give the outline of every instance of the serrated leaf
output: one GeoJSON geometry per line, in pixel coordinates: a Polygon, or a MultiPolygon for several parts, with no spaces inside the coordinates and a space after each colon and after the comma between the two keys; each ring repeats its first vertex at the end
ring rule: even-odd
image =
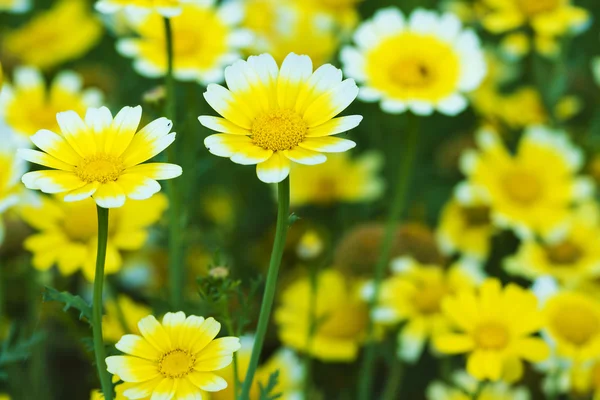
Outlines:
{"type": "Polygon", "coordinates": [[[45,339],[45,334],[38,332],[25,339],[17,339],[12,343],[8,340],[5,341],[0,352],[0,366],[4,366],[8,364],[21,361],[28,358],[31,353],[31,348],[33,347],[45,339]]]}
{"type": "Polygon", "coordinates": [[[282,393],[273,393],[278,383],[279,377],[279,370],[275,370],[275,371],[271,373],[267,382],[267,386],[263,386],[259,381],[260,395],[260,400],[275,400],[279,399],[282,395],[282,393]]]}
{"type": "Polygon", "coordinates": [[[80,312],[79,317],[80,321],[86,319],[91,325],[92,315],[92,307],[78,295],[74,295],[66,291],[61,292],[51,287],[45,287],[43,294],[43,301],[56,301],[64,304],[63,311],[67,311],[72,308],[76,309],[80,312]]]}

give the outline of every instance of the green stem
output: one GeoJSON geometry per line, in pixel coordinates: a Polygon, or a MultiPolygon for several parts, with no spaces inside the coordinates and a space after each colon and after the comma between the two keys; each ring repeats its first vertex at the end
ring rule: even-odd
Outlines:
{"type": "Polygon", "coordinates": [[[106,357],[102,331],[102,300],[104,277],[104,270],[108,235],[109,209],[97,206],[98,224],[98,241],[96,265],[93,292],[92,324],[93,328],[93,340],[95,357],[102,390],[105,400],[113,400],[113,389],[111,381],[111,377],[107,370],[105,359],[106,357]]]}
{"type": "MultiPolygon", "coordinates": [[[[168,270],[170,289],[170,299],[173,310],[181,310],[183,303],[183,297],[185,277],[185,267],[182,255],[181,227],[181,213],[178,192],[178,188],[174,179],[167,182],[167,192],[169,199],[169,207],[168,270]]],[[[175,123],[176,117],[176,99],[173,75],[173,65],[174,61],[173,44],[173,33],[170,18],[164,18],[165,38],[166,43],[167,67],[165,79],[166,97],[164,114],[169,119],[175,123]]],[[[167,149],[169,161],[173,162],[177,157],[177,150],[176,142],[167,149]]]]}
{"type": "Polygon", "coordinates": [[[402,381],[404,373],[404,366],[402,362],[398,357],[394,357],[391,368],[386,385],[384,391],[383,396],[383,400],[394,400],[400,397],[398,395],[402,385],[402,381]]]}
{"type": "Polygon", "coordinates": [[[306,351],[304,357],[305,376],[304,385],[304,398],[309,400],[311,391],[312,362],[312,358],[310,350],[312,346],[312,341],[316,328],[316,317],[315,313],[316,307],[318,279],[318,267],[316,263],[312,262],[309,268],[310,289],[309,310],[308,320],[309,320],[307,336],[307,340],[306,351]]]}
{"type": "Polygon", "coordinates": [[[395,187],[395,193],[388,218],[382,243],[380,253],[375,269],[373,286],[374,288],[373,295],[368,304],[369,316],[364,356],[361,367],[358,390],[359,400],[367,400],[373,398],[371,391],[373,371],[376,354],[375,338],[373,337],[374,325],[372,318],[372,310],[378,302],[381,284],[385,271],[390,259],[397,225],[407,202],[407,195],[414,162],[416,156],[419,131],[416,121],[418,117],[412,116],[415,120],[414,127],[409,127],[408,132],[408,142],[399,165],[398,178],[395,187]]]}
{"type": "Polygon", "coordinates": [[[279,269],[283,255],[288,227],[289,211],[290,187],[289,177],[278,184],[278,210],[276,232],[267,277],[265,290],[261,306],[258,324],[253,348],[246,376],[242,388],[240,400],[249,400],[249,395],[253,380],[258,364],[264,341],[273,304],[279,269]]]}

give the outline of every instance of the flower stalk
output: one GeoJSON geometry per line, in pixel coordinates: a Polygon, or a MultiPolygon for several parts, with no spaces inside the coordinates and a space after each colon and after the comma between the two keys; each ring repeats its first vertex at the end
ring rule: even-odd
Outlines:
{"type": "Polygon", "coordinates": [[[261,306],[255,340],[246,376],[242,386],[240,400],[249,400],[250,391],[264,342],[273,304],[279,270],[284,250],[289,221],[290,185],[289,177],[278,183],[278,209],[276,231],[267,277],[265,290],[261,306]]]}
{"type": "Polygon", "coordinates": [[[106,400],[113,400],[113,389],[111,381],[111,376],[108,372],[105,359],[106,357],[102,329],[103,303],[102,299],[104,279],[104,270],[108,237],[109,209],[97,206],[98,224],[98,239],[96,265],[93,289],[92,323],[93,333],[93,341],[96,364],[103,394],[106,400]]]}
{"type": "Polygon", "coordinates": [[[372,398],[372,378],[376,352],[374,334],[374,323],[372,317],[372,312],[378,301],[382,281],[386,267],[389,263],[397,225],[404,210],[408,199],[407,195],[417,151],[419,131],[418,126],[418,117],[411,116],[414,121],[408,128],[408,137],[403,156],[399,164],[398,177],[395,186],[395,192],[387,222],[378,260],[375,267],[373,286],[373,294],[368,303],[369,317],[367,326],[365,351],[360,371],[358,391],[360,400],[367,400],[372,398]]]}

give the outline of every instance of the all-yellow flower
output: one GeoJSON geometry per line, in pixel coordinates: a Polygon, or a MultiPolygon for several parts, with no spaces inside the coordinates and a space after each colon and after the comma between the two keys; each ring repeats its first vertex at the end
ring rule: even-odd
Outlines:
{"type": "Polygon", "coordinates": [[[591,398],[593,400],[600,400],[600,360],[597,360],[590,365],[589,363],[584,364],[574,365],[570,370],[570,380],[572,392],[577,396],[584,398],[591,398]]]}
{"type": "MultiPolygon", "coordinates": [[[[97,233],[96,207],[94,201],[89,198],[76,202],[65,202],[58,198],[43,197],[39,207],[31,206],[24,208],[21,213],[24,220],[39,232],[31,235],[24,241],[24,248],[33,253],[32,265],[37,269],[44,271],[56,265],[61,274],[67,276],[81,270],[86,279],[93,282],[97,247],[97,233]]],[[[113,274],[121,269],[123,262],[121,254],[124,251],[140,250],[146,242],[148,235],[148,227],[157,222],[166,208],[167,202],[165,195],[159,194],[149,199],[140,201],[130,201],[110,214],[110,221],[105,268],[106,274],[113,274]]]]}
{"type": "Polygon", "coordinates": [[[464,94],[477,88],[485,76],[486,66],[483,53],[478,38],[472,30],[463,29],[459,19],[451,14],[439,14],[417,8],[408,19],[395,6],[378,10],[371,19],[362,23],[354,34],[355,47],[348,46],[343,49],[341,55],[345,73],[362,84],[359,96],[363,101],[374,102],[378,101],[385,112],[397,114],[409,110],[418,115],[429,115],[435,110],[448,115],[455,115],[465,109],[468,103],[464,94]]]}
{"type": "Polygon", "coordinates": [[[291,194],[290,201],[292,206],[317,205],[327,206],[339,202],[355,203],[373,201],[381,197],[385,188],[385,181],[378,175],[382,166],[383,159],[379,153],[372,152],[363,154],[355,159],[350,158],[346,153],[335,154],[328,157],[327,161],[317,168],[299,164],[294,164],[290,170],[291,184],[291,194]]]}
{"type": "Polygon", "coordinates": [[[40,71],[32,67],[20,67],[15,70],[13,84],[6,83],[0,92],[0,115],[11,130],[13,130],[22,141],[24,146],[31,145],[29,137],[42,129],[48,129],[57,133],[60,129],[56,118],[57,113],[68,110],[73,110],[78,113],[84,113],[87,108],[100,106],[103,96],[99,90],[92,88],[82,89],[82,80],[79,75],[71,71],[61,71],[54,79],[48,88],[40,71]]]}
{"type": "Polygon", "coordinates": [[[9,32],[2,38],[2,44],[7,54],[19,60],[21,64],[34,66],[44,69],[49,69],[65,62],[77,59],[83,56],[100,41],[103,31],[102,24],[91,12],[88,2],[83,0],[60,0],[50,10],[39,13],[25,24],[17,29],[9,32]]]}
{"type": "Polygon", "coordinates": [[[12,13],[24,13],[30,10],[31,6],[31,0],[0,0],[0,11],[4,11],[12,13]]]}
{"type": "Polygon", "coordinates": [[[523,386],[514,387],[504,382],[491,382],[481,386],[478,381],[462,370],[452,375],[451,384],[445,382],[435,381],[428,386],[426,394],[428,400],[530,400],[531,397],[528,389],[523,386]]]}
{"type": "Polygon", "coordinates": [[[147,397],[169,399],[186,399],[201,398],[201,391],[215,392],[227,388],[227,382],[214,372],[229,365],[232,361],[233,353],[240,348],[240,340],[234,337],[224,337],[215,339],[222,325],[212,318],[205,318],[192,315],[187,317],[183,312],[165,314],[160,324],[152,314],[141,319],[137,325],[142,336],[130,334],[123,336],[115,346],[126,355],[107,357],[106,361],[109,372],[118,376],[124,381],[125,389],[123,393],[127,398],[142,398],[147,397]]]}
{"type": "Polygon", "coordinates": [[[102,13],[111,14],[123,9],[129,12],[137,13],[146,11],[155,11],[165,17],[174,17],[182,13],[181,5],[187,1],[185,0],[98,0],[95,4],[96,10],[102,13]]]}
{"type": "Polygon", "coordinates": [[[352,79],[342,80],[342,72],[328,63],[314,71],[310,57],[290,53],[279,68],[271,55],[250,56],[247,61],[240,60],[225,69],[225,77],[229,90],[215,84],[209,85],[204,95],[208,103],[224,118],[205,116],[199,117],[200,122],[208,128],[222,133],[207,137],[204,143],[212,154],[229,158],[235,163],[247,165],[257,164],[257,175],[262,182],[275,183],[284,180],[289,174],[291,161],[307,165],[322,164],[327,158],[321,152],[342,152],[354,147],[355,142],[333,136],[358,126],[363,117],[357,115],[334,118],[354,100],[359,90],[352,79]]]}
{"type": "Polygon", "coordinates": [[[490,213],[490,209],[484,202],[475,200],[468,204],[461,204],[453,197],[443,209],[436,232],[436,236],[440,249],[447,255],[461,254],[471,259],[482,261],[488,257],[491,245],[491,239],[494,229],[491,223],[490,213]]]}
{"type": "MultiPolygon", "coordinates": [[[[138,321],[149,314],[151,310],[148,306],[134,301],[129,297],[124,295],[120,295],[115,299],[111,299],[105,302],[105,312],[102,324],[104,340],[111,342],[116,342],[124,335],[130,332],[135,334],[139,334],[137,323],[138,321]]],[[[140,214],[145,211],[137,209],[140,214]]]]}
{"type": "Polygon", "coordinates": [[[582,293],[565,291],[557,294],[549,299],[544,307],[545,326],[551,341],[555,344],[557,355],[579,362],[594,359],[600,357],[600,302],[591,296],[582,293]]]}
{"type": "Polygon", "coordinates": [[[595,203],[589,202],[577,208],[569,219],[567,228],[550,238],[543,240],[538,240],[530,238],[522,242],[516,254],[505,260],[505,269],[509,272],[533,280],[539,277],[549,275],[555,278],[564,285],[571,286],[600,277],[600,211],[595,203]]]}
{"type": "MultiPolygon", "coordinates": [[[[176,79],[184,81],[195,81],[204,84],[223,81],[223,68],[228,64],[240,58],[239,49],[251,42],[251,36],[246,32],[237,28],[242,18],[241,5],[236,2],[227,2],[217,6],[214,0],[183,4],[181,14],[171,18],[171,23],[173,46],[173,74],[176,79]]],[[[134,68],[141,75],[152,78],[164,76],[167,72],[166,40],[163,17],[157,13],[151,13],[143,17],[131,18],[130,25],[137,37],[120,39],[117,44],[117,50],[123,55],[134,59],[134,68]]]]}
{"type": "Polygon", "coordinates": [[[469,291],[462,291],[455,295],[445,299],[442,305],[443,312],[451,321],[455,332],[440,335],[434,338],[434,345],[440,353],[453,354],[468,353],[467,372],[479,380],[489,379],[493,381],[504,380],[508,382],[514,382],[522,376],[523,370],[522,359],[532,362],[541,362],[549,356],[549,348],[542,339],[532,336],[543,327],[544,320],[538,308],[537,298],[533,293],[514,284],[509,284],[503,288],[498,280],[489,278],[481,286],[477,292],[469,291]]]}
{"type": "Polygon", "coordinates": [[[27,170],[27,163],[23,160],[15,156],[15,149],[4,142],[0,149],[0,243],[1,245],[5,237],[4,218],[4,214],[19,204],[24,205],[24,196],[22,187],[20,184],[20,178],[27,170]]]}
{"type": "Polygon", "coordinates": [[[311,284],[308,278],[299,279],[292,283],[282,294],[281,303],[275,312],[275,321],[278,326],[279,338],[285,345],[302,352],[306,352],[317,359],[328,362],[350,362],[356,359],[360,347],[365,338],[365,333],[367,321],[367,310],[366,303],[360,299],[359,287],[340,272],[335,270],[325,270],[318,274],[314,313],[316,324],[316,329],[313,336],[309,338],[311,302],[311,284]]]}
{"type": "Polygon", "coordinates": [[[30,189],[36,189],[48,193],[65,193],[64,201],[77,201],[93,197],[97,205],[106,208],[122,207],[126,199],[141,200],[149,198],[162,189],[156,180],[171,179],[181,175],[182,171],[178,165],[162,163],[143,163],[161,152],[175,140],[175,133],[169,133],[173,123],[164,117],[153,121],[137,132],[142,113],[141,106],[136,107],[125,107],[113,118],[110,111],[105,107],[88,109],[83,120],[75,111],[62,112],[55,115],[62,134],[43,129],[31,136],[31,141],[43,151],[24,149],[19,150],[20,156],[31,162],[45,166],[52,169],[32,172],[23,175],[22,182],[30,189]]]}
{"type": "MultiPolygon", "coordinates": [[[[428,340],[450,330],[450,322],[441,309],[442,301],[448,296],[467,289],[473,289],[483,278],[482,274],[474,267],[466,263],[453,265],[447,271],[436,265],[423,265],[410,258],[403,257],[393,261],[392,268],[394,275],[386,279],[382,283],[379,301],[373,312],[373,320],[384,325],[397,325],[402,322],[406,322],[400,329],[398,337],[398,356],[405,361],[413,363],[418,360],[422,353],[428,340]]],[[[365,289],[370,290],[369,285],[365,289]]]]}
{"type": "Polygon", "coordinates": [[[461,203],[468,203],[474,198],[483,198],[490,208],[492,221],[495,226],[503,228],[512,228],[520,237],[528,237],[535,233],[549,235],[565,224],[572,205],[591,196],[593,192],[593,185],[590,179],[576,176],[583,163],[583,156],[580,150],[573,145],[564,132],[551,130],[543,127],[530,127],[519,142],[516,154],[511,154],[495,133],[488,130],[480,131],[477,136],[479,150],[467,150],[461,158],[461,168],[469,180],[457,187],[456,196],[461,203]]]}

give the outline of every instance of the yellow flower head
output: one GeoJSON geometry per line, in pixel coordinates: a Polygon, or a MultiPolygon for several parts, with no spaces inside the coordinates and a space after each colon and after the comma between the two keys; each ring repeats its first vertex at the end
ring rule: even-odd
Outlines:
{"type": "Polygon", "coordinates": [[[542,328],[544,322],[538,308],[537,298],[533,293],[514,284],[509,284],[503,288],[498,280],[490,278],[485,281],[476,293],[466,290],[445,299],[442,305],[443,312],[450,320],[456,333],[441,334],[434,339],[434,345],[438,351],[447,354],[468,353],[467,368],[468,373],[479,380],[489,379],[493,381],[504,380],[508,382],[514,382],[522,376],[523,370],[522,359],[533,362],[545,361],[549,354],[548,346],[542,339],[531,336],[542,328]]]}
{"type": "MultiPolygon", "coordinates": [[[[282,348],[278,350],[257,369],[250,393],[250,400],[259,400],[260,396],[260,384],[265,388],[271,374],[279,370],[278,381],[273,393],[281,393],[280,400],[292,400],[302,396],[302,392],[304,375],[304,367],[299,358],[290,349],[282,348]]],[[[241,345],[240,350],[236,353],[237,358],[238,378],[243,382],[245,378],[250,360],[254,340],[254,336],[245,336],[240,339],[241,345]]],[[[236,400],[234,393],[234,372],[232,364],[216,373],[227,381],[228,385],[224,390],[211,394],[210,400],[236,400]]]]}
{"type": "Polygon", "coordinates": [[[538,277],[549,275],[568,286],[576,285],[581,282],[600,277],[600,211],[595,203],[591,202],[582,205],[573,211],[569,219],[567,228],[553,237],[543,240],[538,240],[530,238],[522,242],[516,254],[505,261],[505,267],[508,272],[533,280],[538,277]]]}
{"type": "Polygon", "coordinates": [[[81,0],[60,0],[52,9],[40,13],[20,28],[5,35],[2,40],[2,44],[7,53],[21,61],[21,64],[36,66],[42,69],[49,69],[65,62],[77,59],[86,53],[100,41],[103,31],[100,21],[91,13],[87,1],[81,0]]]}
{"type": "Polygon", "coordinates": [[[56,115],[61,134],[44,129],[31,136],[31,141],[43,151],[24,149],[19,150],[20,156],[31,162],[45,166],[52,169],[32,172],[23,175],[22,180],[26,187],[49,193],[66,193],[64,201],[79,201],[92,196],[99,207],[114,208],[124,206],[126,198],[137,200],[147,199],[160,190],[160,186],[156,180],[172,179],[182,174],[182,169],[178,165],[162,163],[143,163],[161,152],[175,140],[175,133],[169,133],[173,123],[164,117],[153,121],[136,133],[142,114],[141,106],[125,107],[113,118],[110,111],[105,107],[88,109],[83,120],[76,111],[61,112],[56,115]]]}
{"type": "Polygon", "coordinates": [[[225,77],[229,90],[215,84],[209,85],[204,95],[205,99],[223,118],[204,116],[198,118],[204,126],[223,134],[210,135],[204,142],[209,151],[215,155],[230,158],[233,162],[246,165],[257,164],[257,175],[262,182],[275,183],[283,180],[289,175],[291,160],[306,165],[322,164],[327,158],[322,152],[343,152],[355,146],[353,141],[332,136],[356,127],[363,118],[358,115],[334,118],[354,100],[359,90],[352,79],[342,80],[342,72],[328,63],[313,71],[312,60],[308,57],[290,53],[279,68],[271,55],[250,56],[247,61],[240,60],[225,69],[225,77]]]}
{"type": "Polygon", "coordinates": [[[325,270],[318,274],[314,313],[316,324],[315,334],[309,337],[311,304],[311,284],[308,278],[300,279],[294,282],[283,292],[280,305],[275,312],[275,321],[278,326],[280,340],[287,346],[297,350],[306,352],[314,357],[327,362],[350,362],[356,359],[360,345],[364,339],[367,321],[367,308],[365,302],[360,299],[358,288],[349,281],[342,273],[335,270],[325,270]]]}
{"type": "Polygon", "coordinates": [[[487,30],[494,33],[503,33],[527,25],[531,26],[536,34],[548,37],[562,36],[568,33],[578,33],[585,29],[590,19],[590,15],[587,10],[572,5],[570,0],[481,0],[484,11],[482,23],[487,30]]]}
{"type": "Polygon", "coordinates": [[[484,385],[480,386],[478,381],[464,371],[460,371],[452,375],[452,385],[444,382],[435,381],[428,386],[427,391],[427,400],[530,400],[530,394],[528,389],[522,386],[514,387],[504,382],[491,382],[484,385]]]}
{"type": "Polygon", "coordinates": [[[228,366],[232,361],[232,354],[240,348],[240,339],[233,337],[226,337],[215,339],[222,325],[212,318],[205,318],[191,315],[187,317],[183,312],[165,314],[160,324],[152,314],[142,319],[137,323],[141,335],[124,335],[114,347],[127,355],[106,357],[107,371],[120,377],[124,382],[124,395],[128,398],[142,398],[146,397],[172,399],[201,398],[201,391],[215,392],[227,388],[227,382],[214,372],[228,366]]]}
{"type": "Polygon", "coordinates": [[[0,11],[4,11],[14,13],[24,13],[30,10],[31,6],[31,0],[0,0],[0,11]]]}
{"type": "Polygon", "coordinates": [[[23,145],[27,146],[31,145],[29,137],[42,129],[47,129],[56,132],[60,129],[55,115],[61,111],[73,110],[78,113],[84,113],[88,107],[96,107],[101,104],[103,96],[99,90],[92,88],[82,90],[82,78],[77,74],[70,71],[62,71],[54,79],[48,88],[40,71],[31,67],[19,67],[14,74],[14,80],[12,84],[6,83],[0,92],[0,115],[5,121],[9,128],[17,133],[17,139],[22,139],[23,145]]]}
{"type": "Polygon", "coordinates": [[[325,244],[321,235],[317,231],[310,229],[305,232],[301,237],[297,244],[296,251],[298,257],[304,260],[312,260],[320,256],[323,252],[325,244]]]}
{"type": "Polygon", "coordinates": [[[571,368],[569,370],[572,392],[578,397],[587,398],[591,395],[593,400],[600,400],[600,360],[596,359],[593,363],[576,364],[571,368]]]}
{"type": "MultiPolygon", "coordinates": [[[[124,335],[129,332],[140,334],[136,323],[142,318],[149,314],[151,310],[148,306],[135,302],[130,298],[124,295],[119,295],[117,299],[111,299],[105,302],[105,313],[103,317],[102,329],[104,340],[111,342],[116,342],[124,335]]],[[[138,209],[140,213],[145,211],[138,209]]]]}
{"type": "Polygon", "coordinates": [[[542,127],[530,127],[519,142],[516,154],[511,154],[496,134],[488,130],[480,131],[477,137],[479,151],[471,150],[464,153],[461,159],[461,168],[469,179],[457,187],[456,196],[462,204],[469,202],[474,198],[483,198],[491,210],[491,218],[494,225],[503,228],[512,228],[520,237],[528,237],[535,233],[548,235],[565,224],[571,205],[578,201],[588,198],[593,194],[593,186],[590,179],[575,176],[583,164],[583,156],[580,150],[573,145],[564,132],[555,131],[542,127]]]}
{"type": "Polygon", "coordinates": [[[98,0],[95,4],[96,10],[102,13],[111,14],[123,9],[124,9],[128,12],[136,14],[140,11],[156,11],[161,15],[165,17],[174,17],[182,13],[181,5],[187,1],[185,0],[98,0]]]}
{"type": "Polygon", "coordinates": [[[354,33],[354,41],[357,47],[347,47],[342,50],[341,57],[346,74],[363,84],[359,96],[362,100],[371,102],[380,101],[382,110],[389,113],[401,113],[407,110],[419,115],[429,115],[435,110],[448,115],[456,115],[467,107],[467,100],[463,94],[477,88],[485,76],[486,66],[483,53],[478,38],[472,30],[463,30],[457,17],[449,13],[441,15],[420,9],[415,10],[409,18],[405,18],[401,11],[393,6],[376,12],[373,18],[363,23],[354,33]]]}
{"type": "Polygon", "coordinates": [[[298,164],[293,165],[290,172],[291,182],[291,196],[290,201],[293,206],[301,206],[312,204],[328,206],[338,202],[356,203],[361,202],[369,202],[380,198],[385,188],[385,181],[377,175],[381,169],[383,159],[380,154],[371,152],[354,159],[350,158],[346,153],[342,153],[329,156],[326,162],[317,168],[298,164]]]}
{"type": "Polygon", "coordinates": [[[484,202],[475,200],[468,204],[461,204],[453,197],[443,209],[437,230],[436,235],[440,248],[445,254],[450,255],[458,253],[472,259],[479,260],[485,260],[489,255],[491,243],[491,237],[494,231],[490,217],[490,209],[484,202]]]}
{"type": "MultiPolygon", "coordinates": [[[[242,18],[241,5],[235,2],[230,2],[217,6],[213,0],[183,5],[181,14],[171,18],[171,24],[173,43],[173,73],[175,78],[182,81],[195,81],[204,84],[222,81],[224,66],[240,58],[238,51],[240,47],[247,45],[251,39],[248,33],[236,28],[242,18]]],[[[131,27],[137,37],[118,40],[117,49],[122,55],[135,59],[134,67],[139,74],[152,78],[164,76],[167,71],[166,40],[163,17],[155,12],[140,18],[131,18],[131,27]]]]}
{"type": "MultiPolygon", "coordinates": [[[[56,264],[62,275],[70,275],[81,269],[86,279],[93,281],[94,277],[97,240],[97,231],[96,208],[93,200],[88,198],[78,202],[64,202],[59,199],[44,197],[39,207],[32,206],[24,208],[21,213],[26,222],[39,231],[25,239],[24,247],[33,253],[33,266],[40,270],[47,270],[56,264]]],[[[105,269],[107,274],[116,273],[122,266],[121,251],[139,250],[146,242],[148,235],[147,228],[159,220],[168,203],[165,196],[160,194],[144,201],[130,201],[110,214],[110,222],[105,269]]]]}
{"type": "MultiPolygon", "coordinates": [[[[410,258],[402,257],[394,261],[392,268],[395,274],[383,281],[378,304],[374,310],[373,315],[374,321],[387,325],[405,322],[400,331],[398,339],[399,343],[398,354],[401,359],[408,362],[416,362],[421,355],[428,340],[450,330],[450,324],[448,318],[441,312],[441,305],[444,298],[461,290],[472,289],[483,279],[482,274],[469,264],[456,264],[446,270],[436,265],[422,265],[410,258]]],[[[371,286],[365,286],[368,292],[371,286]]]]}
{"type": "Polygon", "coordinates": [[[594,359],[600,356],[600,301],[586,294],[575,292],[560,292],[550,298],[545,305],[543,312],[545,319],[545,326],[552,342],[555,342],[557,355],[571,359],[577,362],[594,359]]]}

